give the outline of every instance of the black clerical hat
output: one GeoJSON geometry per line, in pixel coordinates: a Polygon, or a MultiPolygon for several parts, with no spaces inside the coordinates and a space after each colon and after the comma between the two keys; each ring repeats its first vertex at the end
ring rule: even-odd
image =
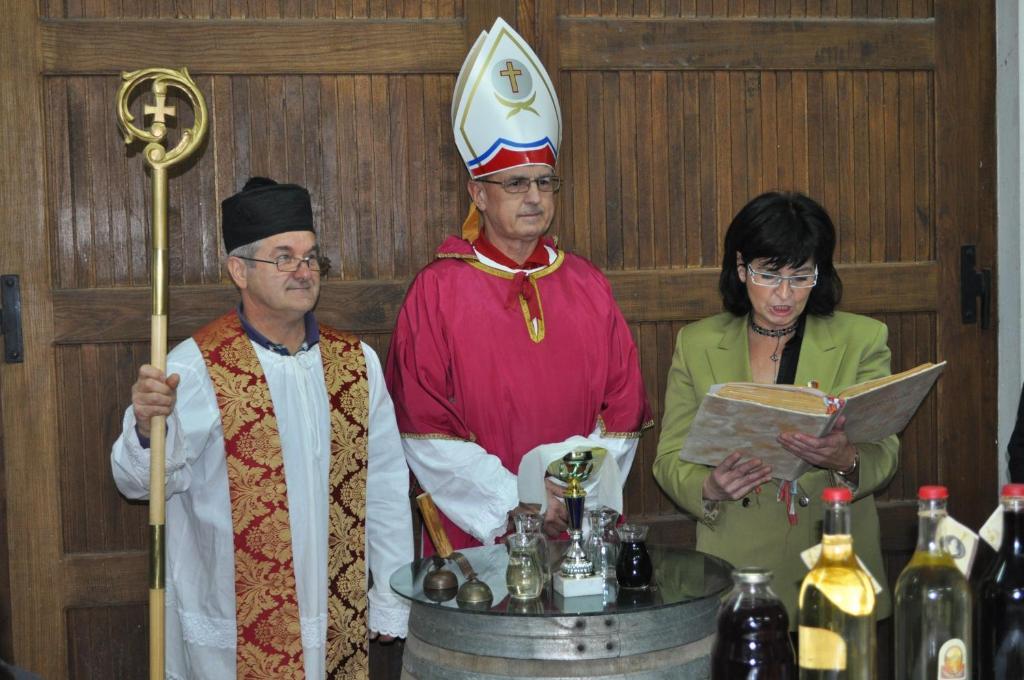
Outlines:
{"type": "Polygon", "coordinates": [[[222,202],[222,227],[225,250],[229,253],[236,248],[281,233],[296,231],[314,231],[310,197],[306,188],[293,184],[279,184],[270,178],[252,177],[246,183],[242,190],[222,202]]]}

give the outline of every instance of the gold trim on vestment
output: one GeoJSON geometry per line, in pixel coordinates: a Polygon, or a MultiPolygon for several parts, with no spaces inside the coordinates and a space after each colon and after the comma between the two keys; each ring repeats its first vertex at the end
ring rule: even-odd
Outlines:
{"type": "Polygon", "coordinates": [[[602,437],[617,439],[639,439],[645,430],[652,428],[655,424],[653,418],[648,420],[641,424],[639,431],[621,433],[619,432],[607,432],[604,421],[602,416],[598,414],[597,423],[602,437]]]}
{"type": "MultiPolygon", "coordinates": [[[[543,307],[539,289],[536,280],[552,273],[558,269],[564,261],[564,251],[556,251],[556,259],[550,264],[534,272],[526,274],[526,278],[533,288],[540,314],[535,327],[530,312],[528,302],[522,294],[517,294],[529,336],[534,343],[539,343],[543,341],[546,334],[543,307]]],[[[466,258],[465,262],[484,273],[508,280],[514,280],[518,273],[511,273],[485,264],[476,259],[466,258]]]]}
{"type": "Polygon", "coordinates": [[[451,435],[439,433],[429,433],[425,434],[415,433],[400,433],[400,437],[404,439],[415,439],[422,440],[439,439],[451,441],[456,441],[474,443],[477,441],[475,436],[471,433],[469,439],[458,437],[451,435]]]}

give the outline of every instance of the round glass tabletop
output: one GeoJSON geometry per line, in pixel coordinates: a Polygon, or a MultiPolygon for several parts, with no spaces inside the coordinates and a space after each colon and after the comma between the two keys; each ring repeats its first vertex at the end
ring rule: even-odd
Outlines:
{"type": "MultiPolygon", "coordinates": [[[[731,587],[731,565],[716,557],[690,549],[647,545],[654,567],[654,577],[648,590],[620,589],[613,578],[606,581],[603,594],[565,598],[554,591],[550,580],[539,598],[522,601],[509,599],[505,582],[507,552],[503,544],[460,550],[482,581],[489,586],[494,596],[490,608],[466,609],[462,611],[501,615],[548,616],[581,615],[636,611],[662,608],[711,597],[719,597],[731,587]]],[[[446,601],[439,601],[423,592],[424,576],[441,565],[456,574],[460,587],[466,579],[454,561],[431,557],[418,560],[396,571],[390,579],[391,588],[401,596],[415,602],[436,607],[459,609],[454,593],[446,601]]],[[[552,571],[556,571],[568,542],[550,542],[552,571]]]]}

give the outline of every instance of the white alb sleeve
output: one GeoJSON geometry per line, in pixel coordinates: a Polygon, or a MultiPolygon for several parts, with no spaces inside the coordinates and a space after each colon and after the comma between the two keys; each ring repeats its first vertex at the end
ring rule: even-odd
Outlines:
{"type": "Polygon", "coordinates": [[[378,357],[368,345],[361,343],[366,361],[369,389],[368,454],[366,501],[366,542],[367,564],[373,576],[373,586],[368,594],[370,630],[385,635],[405,638],[408,628],[409,604],[390,589],[390,578],[394,571],[413,561],[413,542],[409,487],[409,470],[406,464],[392,401],[387,391],[378,357]]]}

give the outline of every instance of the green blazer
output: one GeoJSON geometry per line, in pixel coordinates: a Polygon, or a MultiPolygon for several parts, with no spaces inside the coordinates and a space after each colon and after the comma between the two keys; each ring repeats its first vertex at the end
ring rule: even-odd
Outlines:
{"type": "MultiPolygon", "coordinates": [[[[679,453],[703,397],[713,384],[752,380],[746,318],[723,313],[686,326],[679,332],[668,378],[660,438],[653,476],[677,505],[697,518],[697,549],[723,558],[736,566],[760,566],[774,571],[773,587],[787,607],[791,628],[796,628],[799,587],[807,570],[800,558],[800,551],[820,542],[823,511],[820,495],[824,487],[839,485],[831,472],[820,468],[806,473],[798,480],[801,491],[811,499],[807,507],[797,507],[798,524],[789,525],[785,506],[776,500],[777,482],[763,486],[760,493],[751,492],[745,500],[718,502],[716,511],[702,502],[702,485],[712,468],[679,460],[679,453]]],[[[887,328],[883,323],[860,315],[838,312],[829,317],[808,315],[801,346],[795,384],[802,385],[816,379],[822,392],[835,393],[845,387],[890,374],[890,352],[887,345],[887,328]]],[[[879,619],[890,616],[891,604],[881,552],[878,519],[873,494],[889,482],[898,464],[898,438],[894,435],[878,442],[859,445],[859,482],[852,507],[854,550],[883,587],[875,612],[879,619]]]]}

